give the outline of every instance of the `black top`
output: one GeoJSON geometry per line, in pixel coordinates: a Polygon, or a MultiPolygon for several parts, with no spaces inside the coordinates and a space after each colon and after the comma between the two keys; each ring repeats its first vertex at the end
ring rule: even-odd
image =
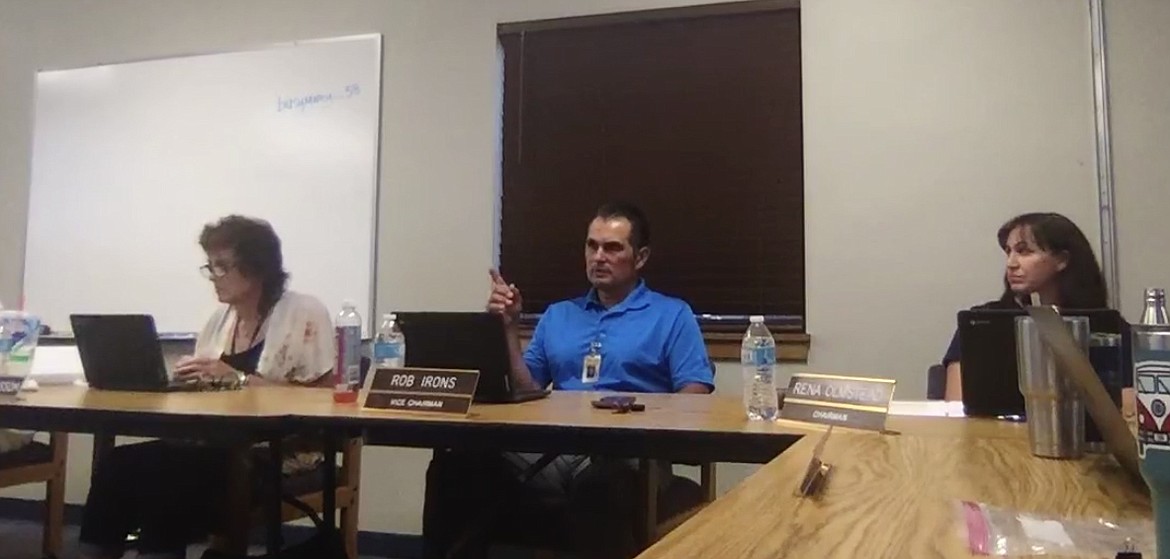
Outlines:
{"type": "MultiPolygon", "coordinates": [[[[957,325],[955,331],[941,363],[945,367],[953,362],[960,362],[962,353],[958,328],[957,325]]],[[[1015,300],[1005,301],[1001,299],[972,307],[971,310],[994,309],[999,309],[1010,310],[1022,308],[1015,300]]]]}
{"type": "Polygon", "coordinates": [[[249,375],[253,375],[257,373],[258,364],[264,345],[264,340],[261,341],[245,351],[233,354],[222,354],[220,360],[235,369],[249,375]]]}

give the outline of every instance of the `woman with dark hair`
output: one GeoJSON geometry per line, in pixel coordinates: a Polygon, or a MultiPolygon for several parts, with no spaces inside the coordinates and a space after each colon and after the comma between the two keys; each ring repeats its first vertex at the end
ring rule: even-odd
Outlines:
{"type": "MultiPolygon", "coordinates": [[[[1000,228],[997,235],[998,241],[1006,256],[1003,293],[1000,299],[973,308],[980,309],[1016,309],[1029,305],[1034,295],[1038,298],[1040,304],[1079,309],[1107,308],[1107,295],[1104,278],[1089,241],[1078,227],[1065,216],[1055,213],[1027,213],[1011,219],[1000,228]]],[[[962,400],[960,363],[961,349],[957,330],[943,360],[947,374],[945,398],[949,400],[962,400]]]]}
{"type": "MultiPolygon", "coordinates": [[[[182,358],[175,369],[175,377],[193,382],[240,387],[250,383],[312,385],[328,380],[334,361],[331,318],[325,306],[314,297],[286,290],[288,274],[284,271],[280,240],[266,221],[232,215],[206,226],[198,240],[208,259],[200,271],[212,282],[220,305],[197,338],[195,355],[182,358]]],[[[138,558],[184,558],[188,544],[204,538],[218,523],[226,504],[231,452],[226,448],[205,442],[166,440],[119,446],[97,464],[84,512],[80,536],[84,557],[95,559],[121,558],[128,533],[138,529],[138,558]]],[[[287,441],[282,469],[287,476],[315,470],[324,459],[311,441],[287,441]]],[[[267,459],[266,449],[252,453],[253,463],[267,459]]],[[[261,491],[258,477],[252,484],[261,491]]]]}
{"type": "Polygon", "coordinates": [[[333,364],[332,322],[325,306],[314,297],[286,290],[288,275],[284,270],[279,238],[268,223],[240,216],[229,216],[204,228],[199,241],[207,256],[207,262],[200,270],[213,284],[219,301],[224,304],[213,315],[198,338],[195,356],[181,360],[176,371],[180,377],[221,378],[233,375],[263,383],[311,384],[323,380],[333,364]]]}

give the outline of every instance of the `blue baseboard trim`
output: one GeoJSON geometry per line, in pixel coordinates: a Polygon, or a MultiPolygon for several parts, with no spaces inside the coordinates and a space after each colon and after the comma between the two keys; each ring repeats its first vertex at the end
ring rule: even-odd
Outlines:
{"type": "MultiPolygon", "coordinates": [[[[420,559],[422,555],[422,537],[417,535],[364,531],[358,533],[358,550],[360,555],[378,557],[391,557],[397,559],[420,559]]],[[[0,498],[0,519],[4,519],[38,523],[42,521],[44,512],[43,500],[8,498],[0,498]]],[[[315,531],[314,527],[285,524],[283,528],[283,536],[286,542],[296,542],[310,537],[315,531]]],[[[65,523],[72,525],[80,525],[82,517],[82,506],[75,504],[65,504],[65,523]]],[[[252,536],[252,544],[262,545],[264,541],[263,530],[255,530],[252,536]]]]}

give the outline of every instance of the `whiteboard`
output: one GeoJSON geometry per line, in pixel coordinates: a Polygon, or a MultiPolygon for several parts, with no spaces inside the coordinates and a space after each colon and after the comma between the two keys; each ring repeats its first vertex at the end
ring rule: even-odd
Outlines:
{"type": "Polygon", "coordinates": [[[354,301],[369,330],[373,305],[381,72],[381,36],[369,35],[274,46],[259,50],[171,58],[38,73],[32,170],[23,284],[26,309],[43,317],[55,330],[69,330],[69,313],[152,313],[161,332],[195,332],[202,328],[216,304],[214,291],[197,269],[207,260],[196,240],[205,224],[232,213],[268,219],[280,236],[290,289],[317,296],[336,314],[345,299],[354,301]]]}

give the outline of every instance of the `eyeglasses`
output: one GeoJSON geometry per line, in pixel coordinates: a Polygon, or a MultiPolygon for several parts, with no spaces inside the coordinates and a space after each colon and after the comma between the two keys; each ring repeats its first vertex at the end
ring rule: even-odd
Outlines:
{"type": "Polygon", "coordinates": [[[235,264],[231,263],[225,264],[208,262],[198,268],[205,279],[217,279],[225,277],[231,270],[235,268],[235,264]]]}

